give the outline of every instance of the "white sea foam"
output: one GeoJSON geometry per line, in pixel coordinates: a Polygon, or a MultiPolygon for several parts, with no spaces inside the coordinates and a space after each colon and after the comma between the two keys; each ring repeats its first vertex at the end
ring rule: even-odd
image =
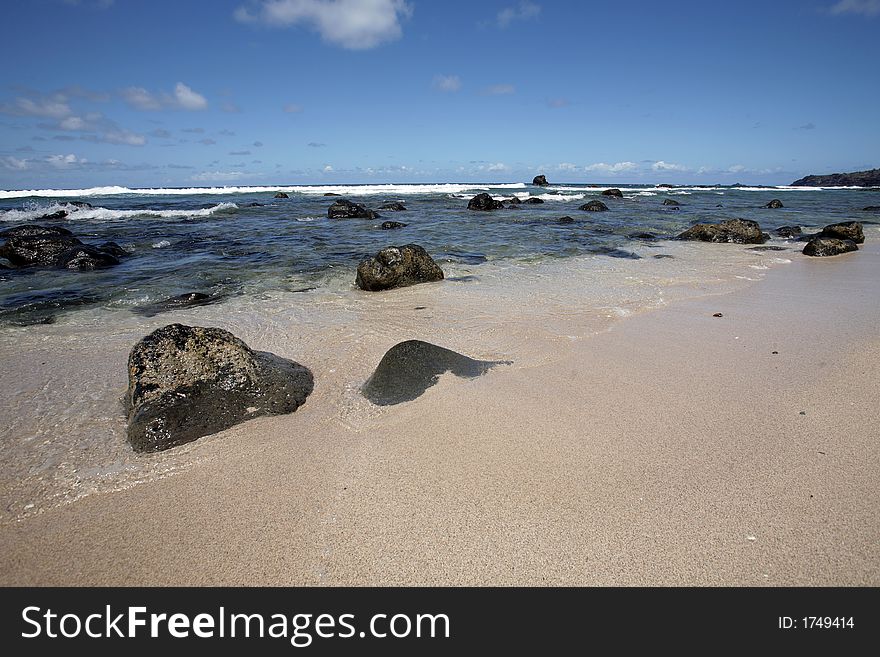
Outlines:
{"type": "Polygon", "coordinates": [[[526,183],[500,183],[496,184],[480,183],[471,184],[445,183],[443,184],[406,184],[350,185],[289,186],[238,186],[216,187],[166,188],[130,188],[118,186],[111,186],[80,189],[0,190],[0,199],[33,197],[52,198],[63,198],[128,195],[143,196],[147,195],[164,196],[189,195],[221,195],[277,192],[296,193],[307,195],[323,195],[329,193],[354,196],[375,195],[401,195],[459,193],[470,190],[481,191],[492,189],[518,189],[526,187],[526,183]]]}
{"type": "Polygon", "coordinates": [[[88,208],[54,204],[47,206],[38,206],[33,204],[24,209],[16,209],[5,211],[0,211],[0,221],[11,222],[20,222],[32,220],[62,210],[68,213],[67,220],[73,221],[82,219],[96,221],[109,221],[139,217],[179,218],[194,217],[205,217],[220,213],[230,213],[239,208],[235,203],[225,202],[208,208],[188,210],[159,210],[149,209],[127,210],[118,210],[99,207],[88,208]]]}

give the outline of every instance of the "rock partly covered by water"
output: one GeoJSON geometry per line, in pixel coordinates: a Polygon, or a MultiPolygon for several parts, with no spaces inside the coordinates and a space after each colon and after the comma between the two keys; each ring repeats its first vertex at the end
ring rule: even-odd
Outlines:
{"type": "Polygon", "coordinates": [[[357,270],[356,285],[365,291],[377,291],[442,280],[445,273],[422,247],[413,243],[402,246],[393,246],[382,249],[375,256],[366,258],[359,263],[357,270]]]}
{"type": "Polygon", "coordinates": [[[784,207],[782,203],[779,199],[773,199],[764,206],[765,208],[772,209],[778,209],[784,207]]]}
{"type": "Polygon", "coordinates": [[[826,225],[817,236],[825,238],[833,238],[846,240],[850,240],[858,244],[864,243],[864,236],[862,224],[854,221],[826,225]]]}
{"type": "Polygon", "coordinates": [[[373,374],[363,387],[362,391],[365,397],[376,405],[391,405],[415,399],[436,383],[440,375],[446,372],[451,372],[457,376],[472,378],[482,375],[495,365],[511,363],[508,361],[483,361],[473,359],[451,350],[418,340],[409,340],[395,345],[383,357],[373,374]]]}
{"type": "Polygon", "coordinates": [[[602,202],[598,200],[592,200],[587,203],[580,206],[579,205],[579,209],[583,211],[607,211],[608,207],[602,202]]]}
{"type": "Polygon", "coordinates": [[[620,189],[615,188],[611,188],[602,191],[601,193],[603,196],[619,198],[623,198],[623,194],[620,189]]]}
{"type": "Polygon", "coordinates": [[[495,200],[487,193],[481,193],[471,198],[467,207],[470,210],[485,211],[489,211],[504,208],[503,202],[495,200]]]}
{"type": "Polygon", "coordinates": [[[869,187],[880,186],[880,168],[870,170],[846,173],[837,173],[825,175],[810,175],[795,181],[790,185],[795,186],[818,186],[822,187],[841,186],[860,186],[869,187]]]}
{"type": "Polygon", "coordinates": [[[274,196],[274,198],[279,199],[288,199],[289,197],[290,196],[286,193],[282,192],[277,192],[274,196]]]}
{"type": "Polygon", "coordinates": [[[678,239],[684,240],[720,243],[763,244],[769,237],[762,232],[758,223],[753,221],[740,219],[733,219],[714,224],[698,224],[678,235],[678,239]]]}
{"type": "Polygon", "coordinates": [[[803,254],[809,256],[820,257],[833,256],[858,250],[858,247],[853,240],[815,236],[808,241],[803,250],[803,254]]]}
{"type": "Polygon", "coordinates": [[[800,226],[782,226],[776,229],[776,233],[779,237],[788,238],[795,237],[801,235],[802,231],[800,226]]]}
{"type": "Polygon", "coordinates": [[[533,178],[532,184],[538,186],[548,186],[549,184],[544,174],[540,174],[533,178]]]}
{"type": "Polygon", "coordinates": [[[667,206],[671,206],[676,207],[680,205],[681,204],[677,201],[672,199],[663,199],[662,205],[667,206]]]}
{"type": "Polygon", "coordinates": [[[868,212],[880,212],[880,206],[868,206],[863,208],[863,211],[868,212]]]}
{"type": "Polygon", "coordinates": [[[524,205],[525,204],[543,204],[544,200],[540,198],[536,197],[530,197],[523,200],[524,205]]]}
{"type": "Polygon", "coordinates": [[[408,224],[400,222],[394,221],[386,221],[381,224],[381,230],[390,230],[394,229],[403,228],[407,226],[408,224]]]}
{"type": "Polygon", "coordinates": [[[379,217],[380,215],[374,211],[366,208],[362,205],[353,202],[347,199],[341,199],[332,204],[328,209],[328,217],[332,219],[349,218],[353,218],[374,219],[379,217]]]}
{"type": "Polygon", "coordinates": [[[60,227],[48,227],[37,225],[25,225],[11,228],[0,232],[0,237],[6,238],[6,242],[0,248],[0,257],[6,258],[14,267],[59,267],[76,270],[93,270],[119,264],[118,258],[128,253],[113,242],[98,246],[84,244],[68,230],[60,227]]]}
{"type": "Polygon", "coordinates": [[[215,297],[201,292],[190,292],[171,297],[163,300],[133,309],[134,312],[146,316],[153,316],[165,312],[210,304],[220,300],[219,296],[215,297]]]}
{"type": "Polygon", "coordinates": [[[128,361],[129,386],[125,401],[128,415],[128,439],[136,452],[154,452],[174,447],[223,430],[248,419],[260,416],[292,413],[303,404],[313,388],[313,374],[304,366],[269,353],[253,351],[244,342],[225,330],[172,324],[159,329],[142,339],[131,350],[128,361]]]}
{"type": "Polygon", "coordinates": [[[395,212],[400,211],[406,211],[407,209],[403,203],[395,201],[396,202],[388,202],[383,204],[379,206],[378,210],[383,210],[395,212]]]}

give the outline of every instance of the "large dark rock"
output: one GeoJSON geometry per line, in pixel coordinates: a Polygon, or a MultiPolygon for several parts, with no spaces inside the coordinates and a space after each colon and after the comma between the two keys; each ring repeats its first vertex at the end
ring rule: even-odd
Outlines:
{"type": "Polygon", "coordinates": [[[821,257],[833,256],[858,250],[858,246],[852,240],[815,236],[806,244],[803,250],[803,254],[808,256],[821,257]]]}
{"type": "Polygon", "coordinates": [[[789,238],[794,237],[801,235],[802,231],[801,226],[783,226],[776,229],[776,234],[781,237],[785,238],[789,238]]]}
{"type": "Polygon", "coordinates": [[[608,207],[602,202],[598,200],[592,200],[587,203],[580,206],[579,205],[579,209],[583,211],[607,211],[608,207]]]}
{"type": "Polygon", "coordinates": [[[784,207],[782,203],[779,199],[773,199],[764,206],[765,208],[772,209],[778,209],[784,207]]]}
{"type": "Polygon", "coordinates": [[[503,202],[495,200],[487,193],[481,193],[471,198],[467,206],[469,210],[485,211],[489,211],[503,208],[503,202]]]}
{"type": "Polygon", "coordinates": [[[682,240],[701,241],[718,243],[763,244],[769,237],[762,232],[759,225],[754,221],[739,219],[734,219],[715,224],[698,224],[685,231],[677,237],[682,240]]]}
{"type": "Polygon", "coordinates": [[[819,234],[820,237],[829,238],[834,238],[846,240],[850,240],[858,244],[863,243],[865,239],[862,224],[854,221],[849,221],[825,226],[819,234]]]}
{"type": "Polygon", "coordinates": [[[67,250],[59,256],[57,264],[70,270],[89,271],[114,266],[119,264],[118,258],[111,254],[96,247],[88,245],[77,245],[67,250]]]}
{"type": "Polygon", "coordinates": [[[5,257],[14,265],[18,267],[37,266],[58,266],[61,255],[71,248],[83,245],[78,239],[68,234],[38,234],[12,237],[0,248],[0,257],[5,257]]]}
{"type": "Polygon", "coordinates": [[[863,207],[863,211],[870,212],[880,212],[880,206],[868,206],[864,208],[863,207]]]}
{"type": "Polygon", "coordinates": [[[288,199],[289,197],[290,196],[286,193],[282,192],[277,192],[274,196],[274,198],[279,199],[288,199]]]}
{"type": "Polygon", "coordinates": [[[619,198],[623,198],[623,194],[620,189],[615,188],[611,188],[602,191],[601,194],[604,196],[619,198]]]}
{"type": "Polygon", "coordinates": [[[60,220],[68,218],[68,212],[64,210],[60,210],[55,212],[47,214],[37,218],[38,221],[45,220],[60,220]]]}
{"type": "Polygon", "coordinates": [[[518,199],[520,198],[514,196],[508,199],[504,199],[505,202],[507,202],[512,205],[518,205],[522,203],[521,199],[518,199]]]}
{"type": "Polygon", "coordinates": [[[572,217],[568,216],[564,216],[557,219],[557,223],[560,224],[569,224],[574,223],[574,219],[572,217]]]}
{"type": "Polygon", "coordinates": [[[795,181],[790,185],[795,186],[819,186],[823,187],[844,186],[856,186],[869,187],[880,186],[880,169],[871,169],[873,170],[845,173],[837,173],[826,175],[810,175],[795,181]]]}
{"type": "Polygon", "coordinates": [[[131,254],[127,250],[115,242],[108,241],[97,246],[100,250],[119,258],[125,257],[131,254]]]}
{"type": "Polygon", "coordinates": [[[332,204],[328,209],[328,217],[332,219],[353,218],[374,219],[380,216],[378,213],[363,206],[346,199],[341,199],[332,204]]]}
{"type": "Polygon", "coordinates": [[[670,206],[677,207],[681,204],[677,201],[672,199],[663,199],[662,205],[666,206],[670,206]]]}
{"type": "Polygon", "coordinates": [[[394,229],[403,228],[407,226],[408,224],[395,221],[386,221],[381,224],[381,230],[390,230],[394,229]]]}
{"type": "Polygon", "coordinates": [[[548,186],[549,184],[545,176],[546,175],[541,174],[534,177],[532,183],[533,185],[540,186],[548,186]]]}
{"type": "Polygon", "coordinates": [[[365,397],[376,405],[391,405],[415,399],[436,383],[440,375],[448,371],[460,377],[472,378],[482,375],[495,365],[511,363],[508,361],[486,361],[476,360],[442,347],[418,340],[409,340],[395,345],[384,356],[373,374],[363,387],[362,391],[365,397]]]}
{"type": "Polygon", "coordinates": [[[377,291],[442,280],[445,273],[422,247],[414,244],[408,244],[400,247],[393,246],[382,249],[373,257],[365,258],[359,263],[355,282],[359,288],[368,291],[377,291]]]}
{"type": "Polygon", "coordinates": [[[388,202],[383,204],[379,206],[378,210],[385,210],[394,212],[401,211],[406,211],[407,209],[403,203],[395,201],[396,202],[388,202]]]}
{"type": "Polygon", "coordinates": [[[291,413],[303,404],[313,388],[313,374],[304,366],[269,353],[253,351],[244,342],[225,330],[172,324],[159,329],[144,338],[133,347],[128,360],[129,388],[125,399],[128,416],[128,439],[136,452],[154,452],[174,447],[223,430],[253,417],[291,413]]]}
{"type": "Polygon", "coordinates": [[[525,204],[543,204],[544,200],[537,197],[528,197],[530,198],[526,198],[523,202],[525,204]]]}
{"type": "Polygon", "coordinates": [[[34,224],[27,224],[13,227],[0,232],[0,237],[4,238],[42,236],[72,236],[71,231],[61,227],[47,227],[34,224]]]}

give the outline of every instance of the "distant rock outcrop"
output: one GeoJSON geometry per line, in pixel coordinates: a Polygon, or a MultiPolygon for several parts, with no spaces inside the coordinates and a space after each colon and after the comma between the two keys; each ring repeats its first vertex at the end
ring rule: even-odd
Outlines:
{"type": "Polygon", "coordinates": [[[600,193],[604,196],[619,198],[623,198],[623,194],[620,189],[615,188],[611,188],[603,191],[600,193]]]}
{"type": "Polygon", "coordinates": [[[288,199],[289,195],[283,192],[277,192],[274,196],[274,198],[279,199],[288,199]]]}
{"type": "Polygon", "coordinates": [[[545,176],[546,175],[541,174],[534,177],[532,183],[533,185],[540,186],[548,186],[549,184],[545,176]]]}
{"type": "Polygon", "coordinates": [[[870,170],[846,173],[837,173],[825,175],[810,175],[795,181],[790,184],[793,186],[815,186],[822,187],[845,186],[875,187],[880,186],[880,168],[870,170]]]}

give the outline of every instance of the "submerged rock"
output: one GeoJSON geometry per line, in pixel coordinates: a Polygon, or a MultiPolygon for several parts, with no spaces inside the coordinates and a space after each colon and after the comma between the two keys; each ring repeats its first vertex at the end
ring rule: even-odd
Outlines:
{"type": "Polygon", "coordinates": [[[218,301],[219,297],[213,297],[207,294],[198,292],[191,292],[174,296],[161,301],[134,309],[134,312],[148,317],[178,309],[206,305],[218,301]]]}
{"type": "Polygon", "coordinates": [[[90,203],[82,201],[78,201],[66,201],[59,204],[64,207],[84,208],[89,209],[93,207],[90,203]]]}
{"type": "Polygon", "coordinates": [[[773,199],[764,206],[765,208],[772,209],[778,209],[784,207],[782,203],[779,199],[773,199]]]}
{"type": "Polygon", "coordinates": [[[776,234],[781,237],[788,238],[795,237],[801,235],[802,230],[800,226],[783,226],[776,229],[776,234]]]}
{"type": "Polygon", "coordinates": [[[864,208],[863,207],[863,211],[868,212],[880,212],[880,206],[868,206],[864,208]]]}
{"type": "Polygon", "coordinates": [[[785,251],[789,249],[780,246],[772,245],[764,245],[760,246],[749,247],[747,250],[763,252],[772,251],[785,251]]]}
{"type": "Polygon", "coordinates": [[[374,219],[380,216],[378,213],[363,206],[346,199],[341,199],[332,204],[328,209],[328,217],[332,219],[349,218],[353,218],[374,219]]]}
{"type": "Polygon", "coordinates": [[[114,266],[119,264],[118,258],[111,254],[96,247],[88,245],[77,245],[67,250],[59,256],[58,265],[72,270],[87,271],[114,266]]]}
{"type": "Polygon", "coordinates": [[[277,192],[274,196],[274,198],[279,199],[288,199],[289,197],[290,196],[286,193],[282,192],[277,192]]]}
{"type": "Polygon", "coordinates": [[[734,219],[715,224],[697,224],[679,235],[677,239],[693,241],[701,241],[717,243],[763,244],[769,237],[762,232],[758,223],[753,221],[740,219],[734,219]]]}
{"type": "Polygon", "coordinates": [[[396,202],[391,202],[385,203],[379,206],[378,210],[385,210],[394,212],[401,211],[406,211],[407,209],[403,203],[394,201],[396,202]]]}
{"type": "Polygon", "coordinates": [[[549,184],[544,174],[540,174],[533,178],[532,184],[538,186],[548,186],[549,184]]]}
{"type": "Polygon", "coordinates": [[[598,200],[592,200],[587,203],[580,206],[579,209],[583,211],[607,211],[608,207],[602,202],[598,200]]]}
{"type": "Polygon", "coordinates": [[[107,241],[97,246],[100,250],[119,258],[125,257],[131,254],[127,250],[115,242],[107,241]]]}
{"type": "Polygon", "coordinates": [[[671,206],[676,207],[681,206],[679,202],[672,199],[663,199],[662,205],[667,206],[671,206]]]}
{"type": "Polygon", "coordinates": [[[865,241],[862,224],[854,221],[848,221],[825,226],[818,235],[825,238],[834,238],[846,240],[850,240],[860,245],[865,241]]]}
{"type": "Polygon", "coordinates": [[[543,204],[544,200],[537,197],[529,197],[524,200],[523,203],[528,204],[543,204]]]}
{"type": "Polygon", "coordinates": [[[225,330],[172,324],[154,331],[133,346],[128,361],[129,386],[125,401],[128,415],[128,440],[136,452],[153,452],[168,449],[223,430],[254,417],[292,413],[303,404],[313,388],[313,374],[304,366],[269,353],[253,351],[244,342],[225,330]]]}
{"type": "Polygon", "coordinates": [[[562,224],[569,224],[574,223],[574,219],[572,217],[568,216],[564,216],[558,219],[557,218],[557,223],[562,224]]]}
{"type": "Polygon", "coordinates": [[[60,220],[64,219],[68,217],[68,212],[64,210],[60,210],[55,212],[47,214],[37,218],[37,221],[44,220],[60,220]]]}
{"type": "Polygon", "coordinates": [[[514,196],[508,199],[504,199],[504,202],[507,202],[512,205],[518,205],[522,203],[521,199],[519,199],[519,198],[514,196]]]}
{"type": "Polygon", "coordinates": [[[808,256],[821,257],[833,256],[858,250],[858,247],[853,240],[815,236],[806,244],[803,250],[803,254],[808,256]]]}
{"type": "Polygon", "coordinates": [[[485,211],[489,211],[503,208],[503,202],[495,200],[487,193],[481,193],[471,198],[467,207],[470,210],[485,211]]]}
{"type": "Polygon", "coordinates": [[[476,360],[442,347],[418,340],[409,340],[395,345],[383,357],[374,373],[362,388],[362,394],[376,405],[392,405],[416,399],[437,382],[440,375],[448,371],[460,377],[472,378],[482,375],[495,365],[502,364],[510,364],[510,361],[486,361],[476,360]]]}
{"type": "Polygon", "coordinates": [[[381,224],[381,229],[388,230],[402,228],[406,227],[408,224],[403,223],[394,221],[386,221],[381,224]]]}
{"type": "Polygon", "coordinates": [[[336,197],[341,196],[340,194],[331,192],[328,192],[323,194],[324,197],[336,197]]]}
{"type": "Polygon", "coordinates": [[[408,286],[420,283],[438,281],[444,279],[444,272],[420,245],[408,244],[400,247],[393,246],[382,249],[373,257],[363,259],[359,264],[357,269],[356,286],[367,291],[378,291],[408,286]]]}
{"type": "Polygon", "coordinates": [[[619,198],[623,198],[623,194],[620,189],[615,188],[611,188],[602,191],[601,194],[604,196],[619,198]]]}

